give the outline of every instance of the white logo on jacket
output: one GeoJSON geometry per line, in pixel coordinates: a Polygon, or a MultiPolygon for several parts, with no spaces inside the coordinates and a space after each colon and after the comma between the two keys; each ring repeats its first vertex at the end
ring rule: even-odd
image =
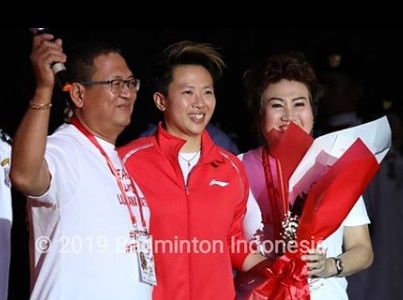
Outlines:
{"type": "Polygon", "coordinates": [[[209,183],[210,186],[215,185],[219,185],[217,186],[224,187],[226,186],[230,183],[222,181],[215,180],[217,179],[212,179],[209,183]]]}

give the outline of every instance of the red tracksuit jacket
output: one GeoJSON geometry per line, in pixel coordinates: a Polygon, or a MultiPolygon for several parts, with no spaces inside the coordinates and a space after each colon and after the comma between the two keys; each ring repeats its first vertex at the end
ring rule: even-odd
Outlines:
{"type": "Polygon", "coordinates": [[[185,141],[169,134],[160,125],[155,135],[136,140],[121,148],[119,152],[127,170],[141,188],[148,202],[151,212],[150,233],[153,235],[157,284],[153,292],[153,299],[162,300],[215,300],[234,299],[235,295],[232,273],[232,267],[240,269],[244,260],[249,252],[247,247],[236,247],[234,241],[243,240],[242,227],[242,220],[245,213],[249,187],[242,164],[235,156],[214,144],[206,131],[202,134],[201,157],[190,173],[186,186],[178,161],[178,153],[185,141]]]}

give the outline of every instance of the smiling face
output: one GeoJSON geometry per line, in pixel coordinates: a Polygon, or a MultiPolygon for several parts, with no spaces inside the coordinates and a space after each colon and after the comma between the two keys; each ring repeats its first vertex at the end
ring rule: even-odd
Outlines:
{"type": "Polygon", "coordinates": [[[261,99],[262,103],[261,110],[261,127],[265,137],[272,128],[284,132],[292,121],[308,133],[312,132],[314,118],[312,108],[310,101],[310,94],[307,87],[300,82],[283,79],[276,83],[269,85],[264,92],[261,99]]]}
{"type": "Polygon", "coordinates": [[[216,101],[215,97],[212,77],[208,70],[202,66],[198,65],[180,65],[174,68],[172,75],[172,80],[169,85],[167,95],[156,93],[154,99],[158,108],[163,111],[166,130],[173,135],[184,139],[189,142],[193,141],[200,143],[201,135],[211,118],[215,108],[216,101]]]}
{"type": "MultiPolygon", "coordinates": [[[[116,93],[112,92],[110,84],[96,84],[92,85],[80,85],[80,88],[76,105],[80,108],[75,111],[82,121],[96,134],[109,140],[115,139],[120,133],[130,122],[134,103],[137,97],[137,92],[130,89],[125,85],[116,93]]],[[[97,56],[94,60],[95,71],[92,76],[91,81],[105,81],[117,79],[122,79],[127,80],[133,78],[133,74],[127,65],[123,57],[116,52],[97,56]]]]}

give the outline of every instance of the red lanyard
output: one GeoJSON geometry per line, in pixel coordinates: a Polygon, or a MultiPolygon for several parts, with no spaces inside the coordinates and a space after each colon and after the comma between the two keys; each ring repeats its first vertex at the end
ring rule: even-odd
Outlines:
{"type": "Polygon", "coordinates": [[[271,166],[270,158],[267,147],[263,148],[262,157],[263,165],[265,176],[267,189],[271,213],[270,218],[273,228],[274,234],[274,238],[276,239],[280,238],[280,234],[282,230],[281,223],[283,219],[289,208],[287,196],[287,188],[283,180],[280,162],[278,159],[275,159],[275,166],[274,170],[271,166]]]}
{"type": "MultiPolygon", "coordinates": [[[[96,139],[93,134],[90,133],[75,116],[71,118],[71,124],[73,125],[89,139],[93,143],[103,156],[107,163],[110,170],[115,177],[117,183],[125,202],[129,212],[130,218],[132,223],[135,228],[137,227],[137,221],[135,216],[130,206],[130,201],[128,198],[122,183],[119,177],[118,173],[109,157],[105,151],[96,139]]],[[[127,172],[125,171],[129,178],[131,183],[133,192],[135,196],[137,204],[138,204],[142,227],[147,231],[146,223],[144,218],[142,206],[140,198],[136,190],[136,186],[127,172]]],[[[124,166],[122,162],[123,171],[124,170],[124,166]]]]}

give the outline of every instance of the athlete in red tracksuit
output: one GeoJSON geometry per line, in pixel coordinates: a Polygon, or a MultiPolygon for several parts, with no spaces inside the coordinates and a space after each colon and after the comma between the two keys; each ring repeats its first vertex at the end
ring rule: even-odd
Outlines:
{"type": "Polygon", "coordinates": [[[215,145],[207,134],[205,129],[215,109],[214,81],[220,76],[224,64],[219,54],[210,45],[184,41],[169,46],[153,64],[153,78],[156,90],[153,96],[157,108],[163,112],[163,120],[154,136],[140,139],[119,150],[128,171],[142,189],[151,211],[150,232],[154,240],[155,265],[157,280],[157,285],[153,292],[153,299],[162,300],[232,300],[235,296],[232,267],[245,271],[264,259],[250,251],[244,242],[243,247],[235,241],[242,241],[242,220],[245,213],[249,187],[244,170],[240,161],[231,154],[215,145]]]}

